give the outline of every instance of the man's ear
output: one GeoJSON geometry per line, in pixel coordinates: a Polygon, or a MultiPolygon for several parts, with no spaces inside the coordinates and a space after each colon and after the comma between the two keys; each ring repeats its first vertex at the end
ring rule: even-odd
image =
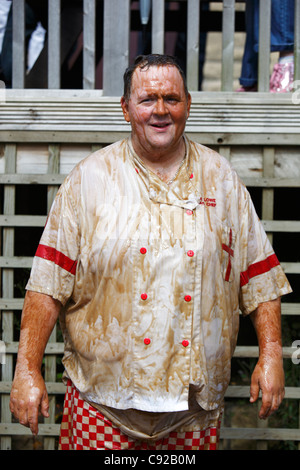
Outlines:
{"type": "Polygon", "coordinates": [[[192,101],[190,93],[188,94],[187,107],[187,118],[189,117],[190,113],[191,103],[192,101]]]}
{"type": "Polygon", "coordinates": [[[124,117],[127,122],[130,122],[130,119],[128,107],[128,102],[123,95],[121,98],[121,105],[124,117]]]}

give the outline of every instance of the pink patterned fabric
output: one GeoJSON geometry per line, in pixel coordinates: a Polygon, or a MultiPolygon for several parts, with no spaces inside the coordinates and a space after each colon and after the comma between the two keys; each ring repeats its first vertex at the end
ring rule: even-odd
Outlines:
{"type": "Polygon", "coordinates": [[[293,92],[294,70],[294,62],[288,62],[286,63],[281,63],[275,64],[271,77],[270,82],[270,92],[278,93],[293,92]]]}

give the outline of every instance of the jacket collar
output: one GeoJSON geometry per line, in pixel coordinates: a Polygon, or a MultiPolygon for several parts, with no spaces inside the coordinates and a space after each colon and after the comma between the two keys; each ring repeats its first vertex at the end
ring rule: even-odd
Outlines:
{"type": "Polygon", "coordinates": [[[193,170],[193,166],[192,155],[190,149],[189,139],[184,135],[184,137],[186,148],[186,158],[177,175],[173,182],[169,185],[161,180],[157,175],[146,167],[143,162],[133,149],[131,138],[128,139],[128,155],[135,169],[138,179],[139,177],[148,190],[149,198],[152,202],[174,205],[193,210],[199,203],[199,199],[200,195],[194,182],[195,180],[193,170]]]}

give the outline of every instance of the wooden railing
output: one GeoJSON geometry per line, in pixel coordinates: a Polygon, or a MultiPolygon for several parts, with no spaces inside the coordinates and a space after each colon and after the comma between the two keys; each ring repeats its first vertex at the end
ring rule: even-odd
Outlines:
{"type": "MultiPolygon", "coordinates": [[[[125,69],[128,65],[133,46],[130,42],[130,31],[143,29],[139,13],[139,3],[128,0],[83,0],[83,8],[77,7],[76,15],[82,16],[81,23],[76,24],[69,39],[75,40],[82,31],[83,72],[82,89],[96,89],[96,33],[103,34],[103,93],[107,96],[119,96],[122,92],[122,77],[125,69]],[[96,7],[100,10],[103,6],[103,12],[96,16],[96,7]]],[[[221,91],[233,91],[234,36],[239,12],[235,11],[235,4],[244,2],[232,0],[223,0],[221,16],[215,12],[216,21],[210,21],[214,12],[201,10],[201,3],[212,3],[201,0],[182,0],[175,2],[160,0],[152,0],[148,29],[152,40],[151,53],[161,53],[165,52],[165,34],[167,29],[181,28],[185,30],[187,37],[186,55],[188,88],[192,91],[198,90],[200,34],[203,29],[214,28],[218,25],[222,32],[222,68],[221,91]],[[186,3],[187,13],[187,23],[183,24],[176,11],[165,9],[171,3],[186,3]]],[[[59,89],[61,85],[61,65],[66,53],[62,43],[65,34],[60,13],[64,0],[50,0],[48,8],[48,23],[46,47],[48,54],[48,88],[59,89]]],[[[13,88],[26,88],[25,18],[25,0],[14,0],[12,4],[13,12],[13,88]]],[[[262,0],[260,4],[259,43],[259,66],[258,91],[269,91],[270,58],[271,0],[262,0]]],[[[300,79],[300,0],[295,0],[295,79],[300,79]]],[[[35,73],[43,74],[42,69],[35,73]]],[[[69,48],[74,45],[70,41],[69,48]]]]}

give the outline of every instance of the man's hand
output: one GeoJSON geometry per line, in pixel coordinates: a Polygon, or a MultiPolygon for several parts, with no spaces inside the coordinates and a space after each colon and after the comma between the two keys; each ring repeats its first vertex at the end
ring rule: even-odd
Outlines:
{"type": "Polygon", "coordinates": [[[257,334],[259,347],[259,359],[251,378],[250,395],[250,402],[255,402],[259,395],[259,390],[262,390],[262,405],[259,414],[260,419],[265,419],[272,413],[277,410],[284,397],[284,376],[282,352],[281,331],[281,309],[280,298],[259,304],[256,310],[250,314],[254,326],[257,334]]]}
{"type": "Polygon", "coordinates": [[[258,416],[262,419],[268,418],[273,412],[277,410],[283,399],[285,394],[284,389],[284,374],[282,360],[282,347],[277,343],[268,343],[260,357],[252,375],[250,390],[250,402],[253,403],[258,399],[260,389],[262,392],[262,405],[258,416]]]}
{"type": "Polygon", "coordinates": [[[10,410],[19,421],[23,425],[30,428],[33,435],[38,435],[38,424],[39,410],[44,417],[49,417],[48,408],[49,410],[49,404],[47,390],[43,378],[39,372],[33,373],[23,371],[19,372],[16,372],[12,387],[10,401],[10,410]]]}
{"type": "Polygon", "coordinates": [[[21,329],[18,356],[14,379],[11,392],[10,409],[20,423],[30,428],[35,436],[38,432],[38,418],[40,410],[44,417],[48,417],[48,411],[49,405],[47,392],[45,384],[41,374],[41,368],[43,356],[47,342],[59,315],[61,305],[58,301],[47,295],[28,291],[25,297],[24,306],[22,314],[21,329]]]}

